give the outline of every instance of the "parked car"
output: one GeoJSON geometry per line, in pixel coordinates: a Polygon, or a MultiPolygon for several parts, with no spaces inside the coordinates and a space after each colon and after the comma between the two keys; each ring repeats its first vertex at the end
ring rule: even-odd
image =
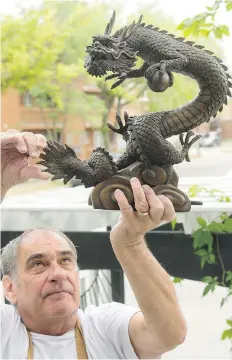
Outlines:
{"type": "Polygon", "coordinates": [[[71,179],[70,182],[71,187],[75,187],[78,186],[83,185],[83,184],[80,179],[76,179],[75,177],[71,179]]]}
{"type": "Polygon", "coordinates": [[[209,147],[220,146],[221,144],[221,136],[219,131],[211,131],[207,133],[201,136],[203,137],[199,140],[199,146],[204,147],[209,147]]]}

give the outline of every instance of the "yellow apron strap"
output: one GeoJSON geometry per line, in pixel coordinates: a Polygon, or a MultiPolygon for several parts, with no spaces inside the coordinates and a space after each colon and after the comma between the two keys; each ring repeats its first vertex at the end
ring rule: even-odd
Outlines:
{"type": "Polygon", "coordinates": [[[79,319],[78,318],[77,323],[75,330],[76,346],[77,355],[78,359],[88,359],[88,357],[85,344],[83,335],[79,319]]]}
{"type": "Polygon", "coordinates": [[[28,336],[29,342],[27,357],[28,360],[33,360],[33,346],[31,334],[29,330],[27,329],[28,336]]]}
{"type": "MultiPolygon", "coordinates": [[[[77,358],[80,359],[88,359],[88,357],[85,344],[84,339],[81,328],[80,323],[78,318],[77,324],[75,330],[76,349],[77,353],[77,358]]],[[[31,334],[29,330],[27,328],[29,343],[27,357],[28,360],[33,360],[33,346],[31,334]]]]}

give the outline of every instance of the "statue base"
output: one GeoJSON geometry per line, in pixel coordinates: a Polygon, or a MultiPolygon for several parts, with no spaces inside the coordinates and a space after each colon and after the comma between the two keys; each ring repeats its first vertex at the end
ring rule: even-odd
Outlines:
{"type": "Polygon", "coordinates": [[[130,179],[133,177],[137,177],[142,185],[147,184],[152,188],[156,195],[164,195],[170,199],[174,207],[176,212],[188,212],[191,208],[191,202],[187,195],[184,192],[177,188],[179,178],[176,172],[172,166],[165,169],[155,165],[150,169],[146,169],[144,164],[140,162],[135,162],[126,168],[121,170],[117,174],[95,186],[90,194],[88,201],[88,204],[92,206],[96,209],[115,210],[120,210],[114,196],[115,189],[120,189],[125,195],[131,206],[135,209],[132,189],[130,183],[130,179]]]}

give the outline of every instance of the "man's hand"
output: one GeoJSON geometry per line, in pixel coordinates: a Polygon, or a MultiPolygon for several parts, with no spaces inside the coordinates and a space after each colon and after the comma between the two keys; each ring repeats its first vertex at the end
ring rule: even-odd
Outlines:
{"type": "Polygon", "coordinates": [[[131,182],[135,203],[136,213],[131,207],[122,191],[118,190],[115,191],[115,197],[118,203],[122,215],[121,216],[117,224],[112,228],[110,237],[112,245],[127,246],[133,246],[142,242],[145,233],[155,228],[163,221],[172,221],[175,217],[175,210],[170,200],[166,197],[162,195],[157,196],[151,188],[147,185],[142,186],[137,178],[132,178],[131,182]]]}
{"type": "Polygon", "coordinates": [[[47,145],[46,139],[43,135],[39,134],[34,134],[30,132],[20,132],[16,130],[8,130],[7,132],[1,133],[0,139],[1,147],[1,184],[2,196],[12,187],[20,183],[23,183],[31,178],[38,179],[47,179],[51,176],[49,174],[42,172],[38,166],[32,166],[28,165],[28,158],[30,157],[35,159],[39,158],[40,154],[47,145]]]}

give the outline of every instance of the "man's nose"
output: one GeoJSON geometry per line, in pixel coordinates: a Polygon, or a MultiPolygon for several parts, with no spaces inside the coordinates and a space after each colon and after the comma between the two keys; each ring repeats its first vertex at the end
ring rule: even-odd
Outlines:
{"type": "Polygon", "coordinates": [[[48,280],[52,282],[60,282],[66,279],[67,278],[67,274],[65,270],[60,266],[58,265],[60,264],[55,263],[50,266],[48,280]]]}

